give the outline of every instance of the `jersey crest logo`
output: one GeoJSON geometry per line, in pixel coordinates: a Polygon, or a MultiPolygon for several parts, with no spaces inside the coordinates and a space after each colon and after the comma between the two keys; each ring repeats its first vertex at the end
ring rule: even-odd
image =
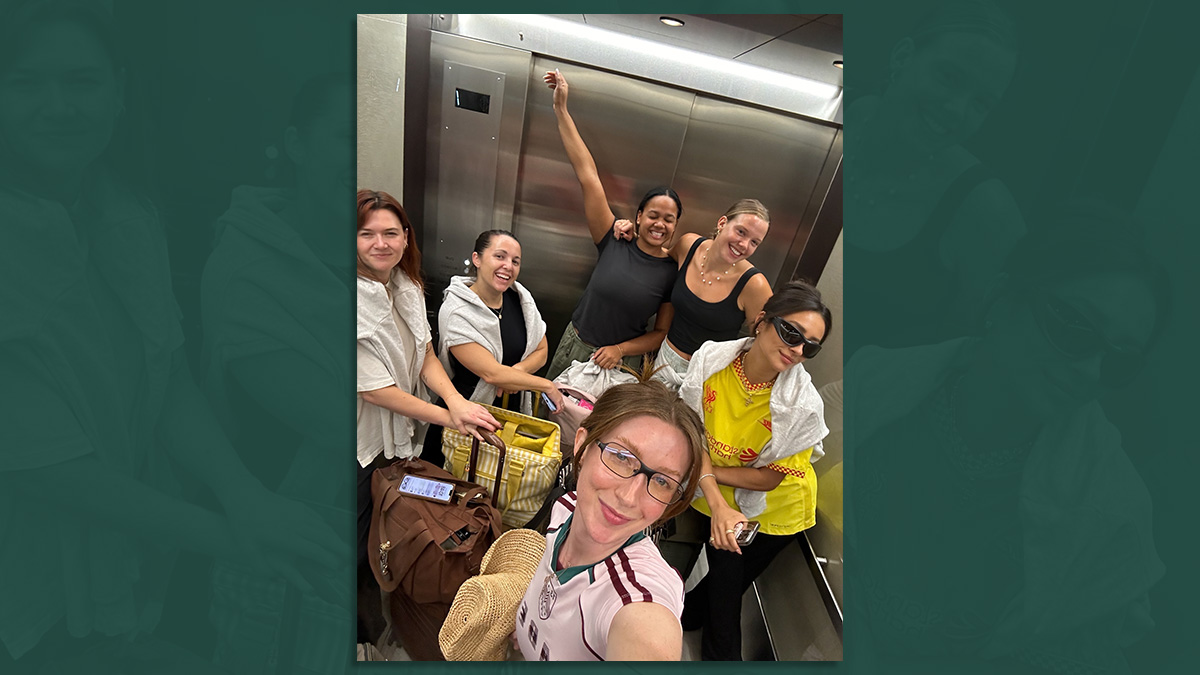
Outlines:
{"type": "Polygon", "coordinates": [[[714,405],[717,397],[717,392],[706,385],[704,387],[703,408],[706,413],[712,413],[714,409],[714,405]]]}
{"type": "Polygon", "coordinates": [[[543,620],[547,620],[550,616],[557,597],[554,587],[554,575],[550,574],[547,578],[543,587],[539,602],[539,617],[543,620]]]}

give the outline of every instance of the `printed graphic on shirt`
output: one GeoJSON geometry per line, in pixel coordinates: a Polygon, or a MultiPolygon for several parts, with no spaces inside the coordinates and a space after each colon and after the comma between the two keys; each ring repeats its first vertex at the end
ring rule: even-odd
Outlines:
{"type": "Polygon", "coordinates": [[[552,574],[546,578],[539,601],[539,617],[544,620],[549,618],[554,606],[557,596],[554,586],[555,576],[552,574]]]}
{"type": "Polygon", "coordinates": [[[528,607],[527,602],[522,601],[519,611],[518,616],[518,626],[524,626],[527,617],[527,613],[528,607]]]}
{"type": "Polygon", "coordinates": [[[548,643],[543,645],[539,655],[539,661],[548,661],[550,660],[548,643]]]}
{"type": "MultiPolygon", "coordinates": [[[[706,429],[706,437],[711,457],[727,460],[731,460],[735,457],[743,463],[748,463],[754,461],[758,456],[758,451],[752,447],[747,446],[743,448],[735,447],[716,439],[712,432],[706,429]]],[[[723,465],[728,466],[734,463],[731,461],[723,465]]]]}
{"type": "Polygon", "coordinates": [[[706,414],[711,414],[714,409],[717,396],[717,392],[714,390],[706,383],[704,386],[704,394],[702,406],[706,414]]]}

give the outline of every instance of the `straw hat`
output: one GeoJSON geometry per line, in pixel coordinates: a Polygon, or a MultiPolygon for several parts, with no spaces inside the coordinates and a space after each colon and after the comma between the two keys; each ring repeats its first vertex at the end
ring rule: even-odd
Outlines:
{"type": "Polygon", "coordinates": [[[519,604],[530,584],[546,548],[546,537],[530,529],[514,529],[504,534],[494,542],[483,558],[480,575],[467,579],[459,589],[439,634],[439,644],[446,659],[452,661],[502,661],[506,658],[509,635],[515,630],[515,619],[519,604]]]}

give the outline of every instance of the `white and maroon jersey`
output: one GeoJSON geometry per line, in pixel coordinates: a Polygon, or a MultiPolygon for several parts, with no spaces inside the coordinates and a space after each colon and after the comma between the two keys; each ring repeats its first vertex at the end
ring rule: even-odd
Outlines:
{"type": "Polygon", "coordinates": [[[571,567],[554,573],[561,544],[569,530],[577,496],[572,492],[561,497],[553,507],[547,537],[547,549],[519,606],[516,621],[516,635],[521,652],[527,660],[582,661],[605,660],[609,628],[617,611],[632,602],[655,602],[668,608],[678,620],[683,610],[683,582],[678,573],[662,557],[655,544],[640,533],[633,535],[620,549],[604,560],[593,565],[571,567]]]}

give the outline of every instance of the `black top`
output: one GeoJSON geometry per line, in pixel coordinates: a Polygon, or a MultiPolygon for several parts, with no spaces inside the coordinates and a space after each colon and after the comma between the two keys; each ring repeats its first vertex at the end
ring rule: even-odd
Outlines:
{"type": "Polygon", "coordinates": [[[675,311],[668,337],[672,345],[685,354],[691,355],[706,341],[723,341],[736,339],[745,320],[745,312],[738,307],[737,299],[745,286],[752,277],[763,272],[754,267],[745,271],[727,297],[717,302],[707,302],[696,296],[687,285],[686,280],[688,266],[698,248],[707,238],[701,237],[692,245],[678,273],[671,296],[671,301],[675,311]]]}
{"type": "MultiPolygon", "coordinates": [[[[500,318],[500,328],[503,350],[501,363],[506,366],[512,366],[521,361],[527,341],[527,333],[518,292],[511,288],[504,292],[502,308],[499,312],[500,318]]],[[[451,350],[449,357],[454,374],[452,382],[456,390],[469,400],[479,381],[479,376],[461,364],[451,350]]],[[[519,404],[519,397],[510,397],[510,405],[519,404]]]]}
{"type": "Polygon", "coordinates": [[[571,320],[582,341],[595,347],[612,345],[641,336],[646,332],[649,318],[657,312],[661,304],[669,302],[677,271],[675,262],[671,257],[659,258],[650,255],[638,248],[636,242],[623,240],[607,235],[596,245],[600,255],[594,270],[571,320]]]}
{"type": "Polygon", "coordinates": [[[949,314],[958,282],[956,275],[944,267],[940,254],[940,241],[966,196],[977,186],[994,176],[980,164],[976,164],[962,173],[947,189],[922,228],[912,240],[893,250],[873,251],[847,242],[846,259],[853,260],[856,269],[869,270],[869,274],[847,274],[844,290],[848,306],[853,305],[854,311],[849,315],[845,333],[845,356],[847,360],[862,345],[874,345],[895,348],[937,343],[967,334],[970,327],[964,325],[960,318],[949,314]]]}

